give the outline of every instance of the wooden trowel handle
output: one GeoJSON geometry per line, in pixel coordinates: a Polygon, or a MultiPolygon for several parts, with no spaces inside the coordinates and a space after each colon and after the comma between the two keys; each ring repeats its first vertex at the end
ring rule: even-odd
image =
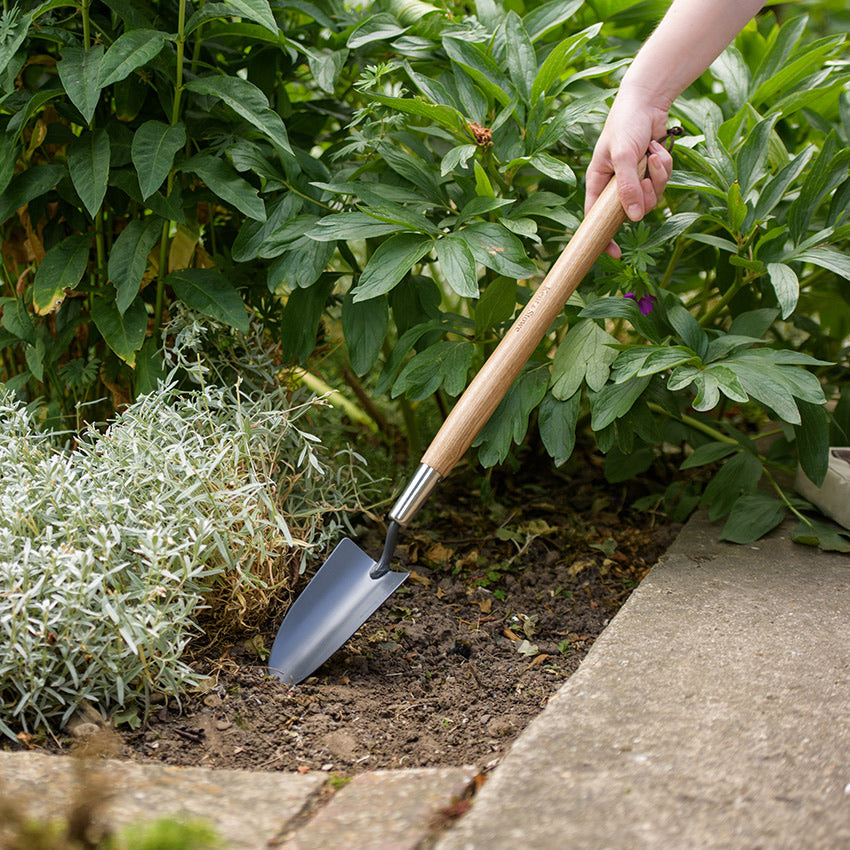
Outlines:
{"type": "Polygon", "coordinates": [[[423,456],[421,461],[444,479],[462,457],[498,405],[573,292],[624,222],[625,214],[618,196],[616,176],[607,185],[529,302],[455,405],[423,456]]]}

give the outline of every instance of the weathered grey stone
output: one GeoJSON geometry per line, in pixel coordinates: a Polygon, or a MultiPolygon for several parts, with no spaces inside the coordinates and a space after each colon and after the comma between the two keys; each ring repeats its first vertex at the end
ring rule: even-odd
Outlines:
{"type": "Polygon", "coordinates": [[[654,568],[599,639],[582,665],[520,738],[483,788],[469,813],[438,845],[438,850],[605,848],[730,848],[850,848],[850,558],[792,544],[787,528],[749,547],[715,543],[717,531],[700,515],[690,521],[668,554],[654,568]]]}
{"type": "MultiPolygon", "coordinates": [[[[86,771],[96,771],[102,776],[107,794],[103,811],[104,822],[113,827],[136,821],[172,817],[182,819],[203,819],[210,822],[233,850],[257,850],[286,829],[291,820],[301,813],[328,779],[323,773],[295,774],[190,768],[112,760],[86,761],[86,771]]],[[[31,816],[47,820],[65,815],[79,779],[74,758],[26,752],[0,752],[0,792],[24,806],[31,816]]]]}
{"type": "Polygon", "coordinates": [[[462,796],[478,771],[474,767],[412,769],[393,771],[381,770],[359,775],[343,788],[304,825],[285,841],[278,850],[405,850],[415,850],[434,832],[445,826],[440,814],[462,796]]]}

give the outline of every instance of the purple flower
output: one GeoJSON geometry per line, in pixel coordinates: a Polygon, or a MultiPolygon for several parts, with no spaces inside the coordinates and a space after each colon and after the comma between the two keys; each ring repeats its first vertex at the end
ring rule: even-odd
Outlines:
{"type": "Polygon", "coordinates": [[[654,310],[654,302],[657,300],[655,296],[648,294],[643,295],[639,298],[634,292],[628,292],[623,296],[637,302],[641,315],[649,315],[654,310]]]}

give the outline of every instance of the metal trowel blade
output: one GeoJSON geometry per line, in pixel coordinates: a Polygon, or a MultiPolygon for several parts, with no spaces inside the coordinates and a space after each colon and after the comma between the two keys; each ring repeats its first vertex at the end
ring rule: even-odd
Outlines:
{"type": "Polygon", "coordinates": [[[271,651],[268,667],[270,673],[290,686],[301,682],[336,652],[404,581],[410,573],[389,571],[376,580],[369,575],[377,563],[350,539],[343,539],[289,609],[279,629],[271,651]]]}

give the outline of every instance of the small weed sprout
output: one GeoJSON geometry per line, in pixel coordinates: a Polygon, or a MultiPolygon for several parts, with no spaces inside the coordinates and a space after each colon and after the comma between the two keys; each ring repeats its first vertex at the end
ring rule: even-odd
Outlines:
{"type": "Polygon", "coordinates": [[[222,629],[264,615],[270,601],[305,565],[308,554],[336,537],[348,510],[357,507],[362,466],[353,452],[335,464],[306,425],[318,402],[293,399],[284,387],[248,394],[237,381],[231,388],[208,385],[186,392],[167,382],[126,409],[103,433],[89,426],[72,451],[61,451],[49,434],[40,433],[30,412],[0,384],[0,643],[0,731],[14,739],[17,731],[54,730],[64,725],[85,702],[110,710],[158,692],[177,695],[200,679],[183,656],[188,644],[201,630],[222,629]]]}

